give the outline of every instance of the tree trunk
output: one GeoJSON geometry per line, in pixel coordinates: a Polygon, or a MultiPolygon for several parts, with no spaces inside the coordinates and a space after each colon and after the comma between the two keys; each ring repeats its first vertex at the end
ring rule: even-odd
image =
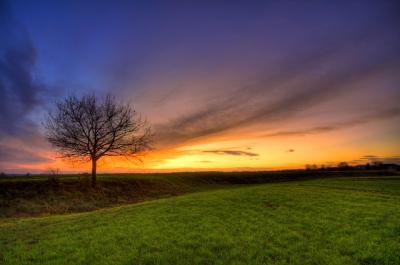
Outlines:
{"type": "Polygon", "coordinates": [[[93,188],[97,187],[96,186],[96,161],[97,163],[96,159],[92,158],[92,179],[91,183],[93,188]]]}

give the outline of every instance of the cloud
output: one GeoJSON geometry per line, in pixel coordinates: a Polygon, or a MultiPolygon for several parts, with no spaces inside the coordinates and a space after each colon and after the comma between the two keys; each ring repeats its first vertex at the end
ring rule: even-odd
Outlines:
{"type": "Polygon", "coordinates": [[[45,157],[40,154],[44,147],[46,147],[39,131],[38,124],[31,117],[37,109],[45,104],[42,99],[43,95],[48,92],[47,87],[39,81],[35,73],[37,58],[36,50],[27,32],[14,18],[8,6],[4,1],[0,1],[0,113],[0,166],[4,168],[9,168],[15,164],[16,169],[20,164],[34,164],[51,162],[52,160],[45,157]]]}
{"type": "Polygon", "coordinates": [[[369,163],[380,162],[394,164],[400,164],[400,156],[385,156],[369,155],[365,155],[361,157],[360,158],[360,159],[352,161],[354,162],[359,161],[357,162],[365,163],[369,163]]]}
{"type": "MultiPolygon", "coordinates": [[[[201,107],[191,112],[155,126],[156,140],[160,145],[175,145],[188,141],[237,129],[241,129],[258,124],[271,124],[277,121],[284,121],[295,117],[301,113],[345,95],[355,89],[356,85],[375,76],[398,69],[400,65],[399,49],[392,45],[382,49],[381,44],[390,41],[400,44],[400,38],[388,37],[380,40],[378,31],[375,27],[373,30],[367,29],[353,36],[346,36],[345,40],[331,44],[323,42],[298,51],[298,54],[291,54],[281,60],[275,67],[273,72],[265,72],[264,77],[254,80],[253,84],[240,86],[236,88],[220,88],[226,91],[225,96],[212,98],[201,107]],[[367,49],[359,49],[360,45],[369,39],[375,39],[367,49]]],[[[355,120],[347,123],[324,126],[319,126],[303,132],[280,132],[283,133],[292,134],[316,132],[325,132],[358,123],[365,123],[365,120],[355,120]]],[[[399,109],[395,109],[393,114],[387,115],[397,115],[399,109]]]]}
{"type": "Polygon", "coordinates": [[[365,155],[359,158],[362,160],[374,160],[379,159],[379,156],[373,155],[365,155]]]}
{"type": "Polygon", "coordinates": [[[317,126],[305,129],[284,131],[280,131],[262,135],[265,137],[270,137],[293,136],[302,136],[311,134],[322,133],[330,132],[347,128],[353,127],[364,124],[379,120],[383,120],[400,116],[400,108],[393,108],[385,110],[379,112],[367,115],[341,122],[334,123],[329,125],[321,126],[317,126]]]}
{"type": "Polygon", "coordinates": [[[28,133],[32,134],[35,130],[35,124],[28,117],[36,107],[42,104],[40,98],[40,94],[46,90],[44,85],[37,80],[34,73],[34,69],[36,62],[36,51],[31,40],[25,30],[15,22],[6,4],[4,2],[0,4],[0,17],[1,41],[0,47],[2,51],[0,54],[0,135],[21,135],[25,136],[28,133]]]}
{"type": "Polygon", "coordinates": [[[16,148],[4,145],[5,144],[0,144],[0,165],[6,165],[10,163],[29,164],[52,162],[53,160],[43,156],[33,151],[20,148],[16,148]]]}
{"type": "Polygon", "coordinates": [[[242,156],[248,156],[252,157],[259,156],[259,154],[251,152],[236,150],[204,150],[206,151],[202,151],[202,153],[211,153],[221,155],[225,155],[242,156]]]}

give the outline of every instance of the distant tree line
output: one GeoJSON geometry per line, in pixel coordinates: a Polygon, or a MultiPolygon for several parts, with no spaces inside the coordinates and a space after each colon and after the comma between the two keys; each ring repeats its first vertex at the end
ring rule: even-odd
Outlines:
{"type": "Polygon", "coordinates": [[[334,166],[330,166],[313,164],[306,164],[304,168],[308,171],[316,170],[325,171],[323,170],[329,171],[342,170],[340,171],[353,170],[385,170],[400,171],[400,165],[388,163],[384,163],[379,161],[375,161],[377,162],[368,163],[360,165],[350,165],[349,163],[345,162],[341,162],[334,166]]]}

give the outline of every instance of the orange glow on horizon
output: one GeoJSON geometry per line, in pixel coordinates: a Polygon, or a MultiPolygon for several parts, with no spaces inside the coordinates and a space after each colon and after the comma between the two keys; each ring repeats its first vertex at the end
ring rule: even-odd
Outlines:
{"type": "MultiPolygon", "coordinates": [[[[204,171],[217,170],[224,171],[247,170],[274,170],[304,168],[304,164],[332,165],[344,161],[356,164],[367,161],[356,161],[366,154],[373,154],[380,157],[391,157],[398,156],[399,144],[395,136],[374,141],[370,140],[380,130],[372,130],[366,131],[362,128],[352,128],[333,132],[317,134],[290,136],[268,137],[252,133],[248,134],[237,132],[229,134],[212,136],[185,143],[175,147],[162,149],[158,148],[142,157],[143,164],[136,160],[122,157],[104,157],[98,161],[98,172],[149,172],[182,171],[204,171]],[[365,142],[367,138],[370,142],[365,142]]],[[[63,172],[90,172],[90,163],[64,161],[60,159],[55,159],[55,153],[47,152],[45,156],[53,158],[55,162],[31,164],[19,164],[20,169],[37,172],[45,172],[52,168],[58,168],[63,172]]]]}

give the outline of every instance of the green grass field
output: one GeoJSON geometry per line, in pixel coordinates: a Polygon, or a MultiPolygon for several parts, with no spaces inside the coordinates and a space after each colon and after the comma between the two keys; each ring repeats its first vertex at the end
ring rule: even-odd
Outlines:
{"type": "Polygon", "coordinates": [[[0,263],[5,264],[378,264],[400,264],[400,177],[384,177],[350,178],[311,180],[253,185],[244,185],[209,191],[204,191],[132,205],[123,206],[90,212],[31,218],[0,218],[0,263]]]}
{"type": "Polygon", "coordinates": [[[56,177],[40,175],[14,177],[0,177],[0,218],[11,217],[28,217],[91,211],[111,207],[176,196],[201,191],[208,191],[252,184],[262,184],[276,182],[283,182],[322,178],[345,177],[390,176],[394,173],[383,171],[305,171],[252,172],[197,172],[175,173],[143,174],[102,174],[98,176],[98,184],[95,189],[91,188],[88,177],[77,175],[61,175],[56,177]]]}

